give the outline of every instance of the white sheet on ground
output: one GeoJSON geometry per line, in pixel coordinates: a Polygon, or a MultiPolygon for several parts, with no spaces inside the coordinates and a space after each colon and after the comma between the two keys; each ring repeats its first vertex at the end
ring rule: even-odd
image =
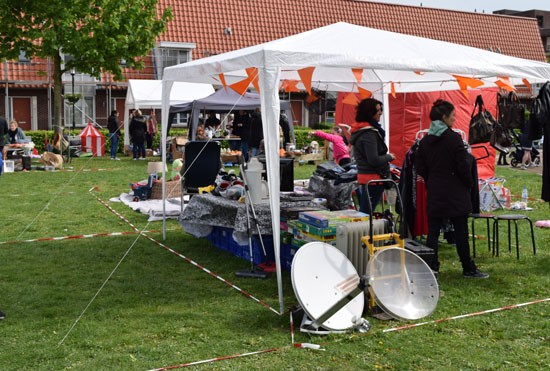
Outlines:
{"type": "MultiPolygon", "coordinates": [[[[109,201],[119,201],[130,207],[130,208],[143,214],[149,215],[148,221],[161,221],[163,218],[163,208],[162,199],[152,199],[135,202],[133,200],[134,196],[123,192],[118,199],[112,199],[109,201]]],[[[166,199],[166,218],[178,218],[182,210],[180,198],[176,198],[166,199]]],[[[184,204],[183,208],[185,208],[184,204]]]]}

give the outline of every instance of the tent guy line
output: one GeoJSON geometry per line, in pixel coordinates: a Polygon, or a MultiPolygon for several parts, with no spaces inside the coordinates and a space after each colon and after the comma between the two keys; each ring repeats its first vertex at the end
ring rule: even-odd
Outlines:
{"type": "Polygon", "coordinates": [[[246,297],[249,298],[278,315],[282,315],[284,313],[279,313],[278,311],[262,300],[259,299],[234,284],[189,258],[158,241],[148,235],[141,232],[130,222],[122,215],[115,210],[100,198],[96,195],[96,199],[110,211],[127,223],[135,230],[140,233],[136,240],[141,236],[161,247],[165,250],[181,258],[204,272],[217,279],[239,292],[246,297]]]}

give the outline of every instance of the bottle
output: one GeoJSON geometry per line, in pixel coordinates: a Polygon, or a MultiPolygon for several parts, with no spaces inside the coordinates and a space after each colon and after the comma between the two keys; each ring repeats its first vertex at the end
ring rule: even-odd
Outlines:
{"type": "Polygon", "coordinates": [[[525,185],[522,191],[522,201],[525,205],[525,209],[527,207],[528,195],[528,191],[526,186],[525,185]]]}

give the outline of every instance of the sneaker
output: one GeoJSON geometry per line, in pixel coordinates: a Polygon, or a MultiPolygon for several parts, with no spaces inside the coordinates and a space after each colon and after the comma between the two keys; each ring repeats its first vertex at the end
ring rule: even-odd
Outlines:
{"type": "Polygon", "coordinates": [[[485,273],[482,272],[477,269],[475,269],[475,270],[467,272],[463,272],[463,277],[468,278],[475,278],[484,279],[489,277],[489,274],[485,273]]]}
{"type": "Polygon", "coordinates": [[[120,161],[120,158],[114,157],[116,158],[112,158],[112,160],[120,161]]]}
{"type": "Polygon", "coordinates": [[[139,160],[146,160],[146,158],[144,157],[140,157],[139,160]]]}
{"type": "Polygon", "coordinates": [[[134,161],[138,160],[136,159],[138,158],[133,158],[134,161]]]}
{"type": "Polygon", "coordinates": [[[5,314],[1,311],[0,312],[0,320],[3,320],[5,318],[5,314]]]}

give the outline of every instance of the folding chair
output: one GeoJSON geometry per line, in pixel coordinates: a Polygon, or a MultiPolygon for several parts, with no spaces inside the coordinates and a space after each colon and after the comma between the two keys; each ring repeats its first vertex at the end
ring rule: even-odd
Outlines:
{"type": "Polygon", "coordinates": [[[189,194],[198,193],[198,188],[213,185],[221,168],[221,148],[219,142],[211,141],[207,142],[203,141],[191,141],[185,144],[183,166],[180,172],[182,175],[182,195],[189,194]]]}

